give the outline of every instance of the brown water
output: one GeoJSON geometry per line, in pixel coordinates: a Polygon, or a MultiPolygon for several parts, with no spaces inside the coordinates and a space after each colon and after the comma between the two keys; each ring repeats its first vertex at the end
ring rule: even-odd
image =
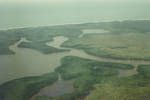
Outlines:
{"type": "Polygon", "coordinates": [[[58,81],[53,84],[54,85],[47,86],[43,88],[36,94],[32,96],[30,100],[36,100],[34,99],[38,96],[51,96],[49,97],[61,96],[65,94],[72,93],[74,90],[73,84],[73,80],[69,80],[65,81],[67,80],[62,80],[60,74],[59,77],[58,81]]]}
{"type": "MultiPolygon", "coordinates": [[[[149,61],[125,60],[119,60],[107,58],[99,57],[88,54],[82,50],[70,48],[63,48],[64,49],[70,49],[70,51],[66,52],[55,53],[49,54],[46,55],[39,52],[38,51],[26,48],[18,48],[17,45],[24,41],[25,42],[30,42],[32,41],[28,41],[24,38],[20,38],[22,39],[13,45],[9,48],[17,54],[13,55],[0,55],[0,72],[1,70],[0,77],[0,84],[5,82],[11,80],[18,78],[29,76],[34,76],[43,74],[54,71],[54,70],[56,67],[61,65],[61,59],[66,56],[77,56],[83,58],[99,61],[108,62],[122,63],[127,64],[131,64],[135,66],[135,68],[131,70],[120,70],[120,76],[127,76],[135,74],[137,74],[137,73],[136,69],[139,64],[150,64],[150,62],[149,61]]],[[[46,43],[47,45],[52,46],[58,48],[62,48],[61,44],[68,40],[68,38],[63,36],[56,36],[58,37],[54,37],[52,42],[46,43]]]]}
{"type": "MultiPolygon", "coordinates": [[[[0,84],[10,80],[27,76],[33,76],[40,75],[45,73],[52,72],[56,67],[60,65],[60,59],[67,55],[67,52],[55,53],[46,55],[35,50],[30,49],[26,48],[18,48],[17,45],[23,41],[24,41],[22,37],[22,39],[10,47],[11,50],[16,52],[16,54],[14,55],[0,55],[0,84]]],[[[62,41],[63,43],[63,38],[62,41]]]]}

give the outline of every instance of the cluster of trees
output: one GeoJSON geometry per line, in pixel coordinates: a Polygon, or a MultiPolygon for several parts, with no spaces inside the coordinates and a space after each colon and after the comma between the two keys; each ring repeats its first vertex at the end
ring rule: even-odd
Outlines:
{"type": "Polygon", "coordinates": [[[31,96],[32,96],[37,93],[40,89],[48,85],[52,84],[57,81],[58,77],[58,74],[56,73],[49,73],[51,74],[47,74],[40,76],[27,77],[23,78],[10,81],[5,83],[1,85],[0,86],[0,100],[30,100],[31,96]]]}

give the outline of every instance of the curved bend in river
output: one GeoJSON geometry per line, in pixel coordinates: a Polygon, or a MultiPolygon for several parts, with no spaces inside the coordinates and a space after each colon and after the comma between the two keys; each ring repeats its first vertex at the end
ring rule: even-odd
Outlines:
{"type": "Polygon", "coordinates": [[[54,37],[52,42],[50,42],[46,43],[46,45],[61,49],[70,49],[70,51],[66,52],[53,53],[51,54],[46,55],[39,52],[38,51],[26,48],[18,48],[18,45],[22,42],[32,42],[27,40],[24,38],[20,38],[22,39],[13,45],[9,48],[17,53],[14,55],[0,55],[0,63],[1,65],[0,70],[4,70],[0,73],[0,84],[7,81],[23,77],[29,76],[33,76],[40,75],[46,73],[53,72],[56,67],[61,65],[61,59],[66,56],[77,56],[83,58],[99,61],[108,62],[122,63],[127,64],[131,64],[135,66],[135,68],[131,70],[121,71],[120,72],[120,73],[124,73],[125,76],[127,72],[129,76],[137,73],[136,69],[138,64],[150,64],[150,62],[146,61],[127,60],[120,60],[98,57],[88,54],[82,50],[71,48],[69,48],[61,47],[61,43],[62,44],[69,39],[69,38],[62,36],[56,36],[58,37],[54,37]]]}

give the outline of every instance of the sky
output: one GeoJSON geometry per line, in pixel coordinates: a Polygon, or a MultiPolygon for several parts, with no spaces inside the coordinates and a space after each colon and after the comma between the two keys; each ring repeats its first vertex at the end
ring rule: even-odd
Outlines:
{"type": "Polygon", "coordinates": [[[87,1],[85,2],[89,1],[93,1],[92,2],[94,1],[103,2],[111,2],[118,1],[116,2],[121,1],[128,1],[126,2],[135,1],[133,2],[138,1],[143,1],[141,2],[145,1],[143,2],[148,1],[150,0],[0,0],[0,2],[61,2],[59,1],[64,2],[68,2],[72,1],[70,2],[75,1],[79,1],[77,2],[83,1],[87,1]]]}
{"type": "Polygon", "coordinates": [[[0,29],[4,29],[11,28],[20,27],[41,26],[53,25],[64,24],[80,23],[93,22],[105,21],[120,20],[125,20],[146,19],[150,19],[150,15],[149,11],[150,7],[150,0],[0,0],[0,29]]]}
{"type": "Polygon", "coordinates": [[[89,2],[102,3],[106,4],[110,3],[114,4],[115,3],[135,3],[133,4],[142,3],[150,3],[150,1],[148,0],[0,0],[0,3],[3,4],[59,4],[72,3],[76,3],[74,4],[81,3],[85,3],[89,2]]]}

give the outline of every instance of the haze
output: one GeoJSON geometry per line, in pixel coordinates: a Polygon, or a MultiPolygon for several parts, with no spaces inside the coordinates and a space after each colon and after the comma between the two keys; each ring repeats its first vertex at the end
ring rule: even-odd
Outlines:
{"type": "Polygon", "coordinates": [[[122,20],[127,20],[146,19],[150,19],[150,15],[149,11],[150,7],[150,1],[148,0],[139,0],[141,1],[135,0],[0,0],[0,29],[4,29],[20,27],[39,26],[55,25],[60,24],[70,24],[77,23],[96,22],[103,21],[122,20]]]}

